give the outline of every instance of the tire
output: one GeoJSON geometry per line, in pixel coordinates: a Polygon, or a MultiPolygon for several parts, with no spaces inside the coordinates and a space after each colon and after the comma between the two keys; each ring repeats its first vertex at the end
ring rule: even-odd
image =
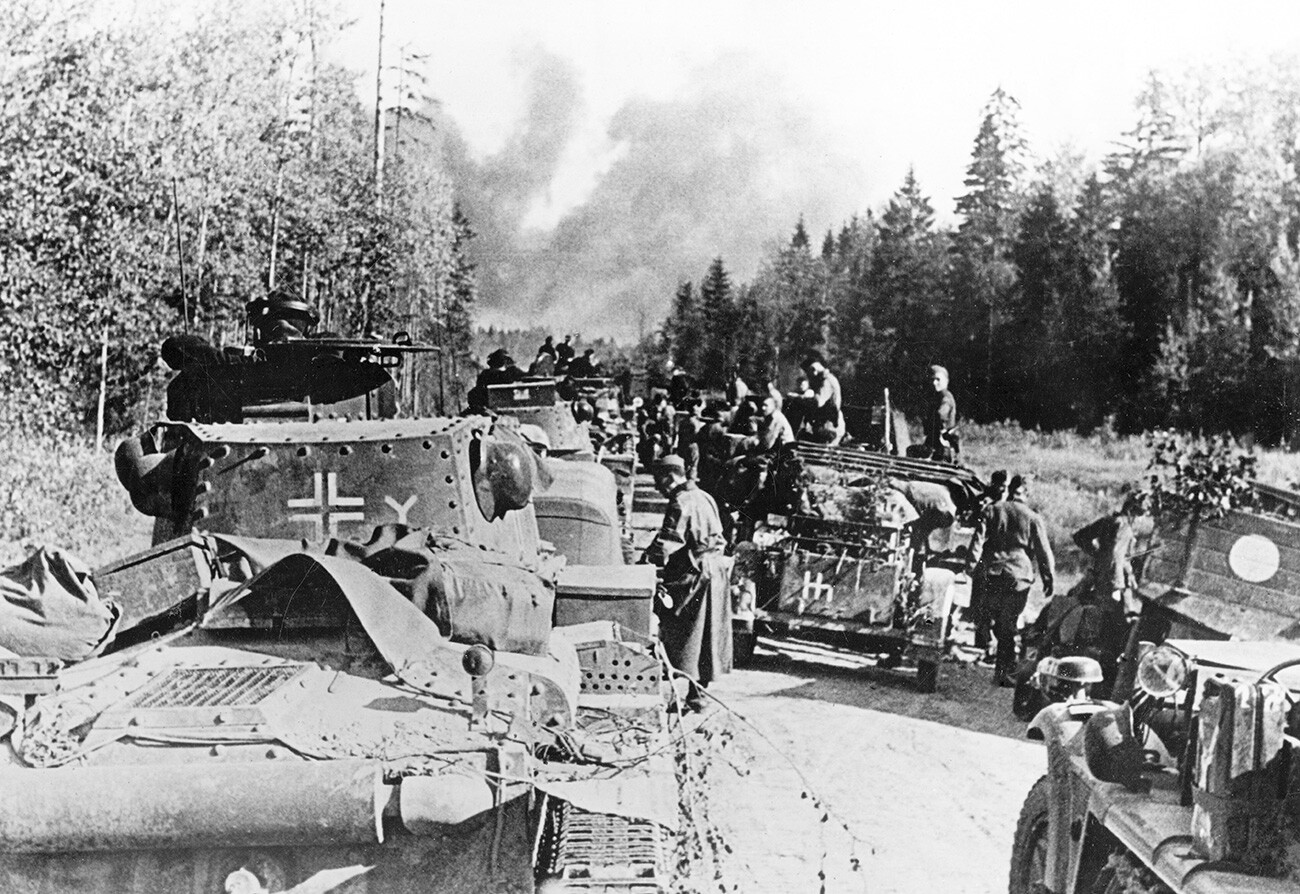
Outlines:
{"type": "Polygon", "coordinates": [[[742,668],[749,666],[752,662],[756,645],[757,635],[754,631],[733,630],[733,667],[742,668]]]}
{"type": "Polygon", "coordinates": [[[1031,788],[1023,804],[1016,829],[1011,858],[1008,893],[1013,894],[1049,894],[1045,881],[1047,848],[1050,834],[1049,813],[1050,790],[1048,776],[1042,776],[1031,788]]]}
{"type": "Polygon", "coordinates": [[[937,691],[939,674],[939,663],[932,661],[919,661],[917,665],[917,671],[916,684],[919,691],[924,694],[931,694],[937,691]]]}

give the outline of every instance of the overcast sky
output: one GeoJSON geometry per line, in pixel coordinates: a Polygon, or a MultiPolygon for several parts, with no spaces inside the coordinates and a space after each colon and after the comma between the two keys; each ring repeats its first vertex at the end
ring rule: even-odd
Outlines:
{"type": "MultiPolygon", "coordinates": [[[[458,129],[470,158],[482,164],[538,131],[538,72],[550,72],[542,92],[561,90],[565,100],[554,115],[554,158],[534,172],[512,224],[539,245],[557,224],[600,198],[601,179],[654,127],[665,127],[702,107],[736,119],[746,139],[771,122],[759,150],[766,160],[736,182],[772,184],[771,198],[753,218],[774,231],[742,234],[754,250],[746,250],[725,227],[700,230],[700,258],[724,254],[741,280],[752,277],[764,241],[777,237],[802,212],[814,234],[839,226],[850,213],[879,207],[897,187],[911,164],[942,219],[950,220],[984,102],[998,85],[1019,100],[1032,149],[1044,156],[1067,144],[1097,160],[1133,121],[1133,102],[1147,72],[1300,49],[1300,2],[999,2],[787,2],[723,0],[616,2],[612,0],[386,0],[386,52],[391,60],[402,45],[428,55],[428,87],[458,129]]],[[[357,21],[340,48],[348,65],[373,72],[379,0],[346,0],[357,21]]],[[[373,73],[360,88],[373,89],[373,73]]]]}

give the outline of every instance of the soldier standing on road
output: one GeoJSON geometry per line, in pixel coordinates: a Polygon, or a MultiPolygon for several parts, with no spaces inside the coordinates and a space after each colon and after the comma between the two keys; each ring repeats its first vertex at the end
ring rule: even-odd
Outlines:
{"type": "Polygon", "coordinates": [[[1134,615],[1141,611],[1141,603],[1136,595],[1135,576],[1130,560],[1137,535],[1135,521],[1146,512],[1146,500],[1141,494],[1130,494],[1119,510],[1096,520],[1073,534],[1073,541],[1091,560],[1091,584],[1097,599],[1118,603],[1127,614],[1134,615]]]}
{"type": "Polygon", "coordinates": [[[1013,687],[1017,656],[1015,640],[1018,619],[1026,604],[1031,586],[1035,579],[1035,564],[1042,579],[1046,599],[1051,599],[1054,585],[1054,562],[1045,524],[1040,516],[1026,505],[1028,487],[1024,477],[1017,475],[1012,478],[1006,499],[994,503],[985,510],[971,544],[971,574],[982,564],[986,576],[985,593],[993,619],[993,630],[998,646],[993,680],[997,685],[1013,687]]]}
{"type": "Polygon", "coordinates": [[[729,560],[724,556],[725,536],[715,500],[687,479],[681,457],[668,456],[653,467],[656,488],[669,500],[661,529],[645,552],[644,560],[661,567],[661,593],[655,604],[660,623],[660,635],[670,664],[692,680],[686,701],[686,709],[698,711],[703,706],[700,690],[731,669],[732,659],[729,584],[729,560]]]}
{"type": "MultiPolygon", "coordinates": [[[[971,593],[968,619],[974,627],[974,646],[982,652],[982,660],[992,664],[993,658],[990,648],[993,614],[988,603],[986,581],[983,564],[977,566],[971,576],[971,593]]],[[[984,511],[1006,497],[1008,478],[1007,470],[997,470],[991,475],[989,484],[981,500],[980,511],[976,525],[982,525],[984,520],[984,511]]]]}

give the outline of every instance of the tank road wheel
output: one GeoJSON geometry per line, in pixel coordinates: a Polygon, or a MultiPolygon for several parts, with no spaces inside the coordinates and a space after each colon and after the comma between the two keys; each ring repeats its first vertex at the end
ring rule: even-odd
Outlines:
{"type": "Polygon", "coordinates": [[[742,668],[749,666],[752,662],[755,650],[757,638],[757,633],[751,630],[733,629],[733,667],[742,668]]]}
{"type": "Polygon", "coordinates": [[[1049,837],[1049,779],[1044,775],[1031,788],[1022,806],[1015,834],[1010,869],[1008,894],[1048,894],[1045,877],[1047,869],[1047,854],[1049,837]]]}
{"type": "Polygon", "coordinates": [[[920,660],[917,664],[916,686],[921,693],[930,694],[937,692],[939,673],[939,662],[930,660],[920,660]]]}

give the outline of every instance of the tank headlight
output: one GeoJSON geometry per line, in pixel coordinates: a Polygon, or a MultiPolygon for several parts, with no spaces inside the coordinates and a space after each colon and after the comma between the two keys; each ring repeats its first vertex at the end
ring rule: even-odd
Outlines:
{"type": "Polygon", "coordinates": [[[1139,688],[1151,696],[1162,698],[1172,695],[1183,687],[1189,674],[1189,664],[1186,655],[1176,648],[1167,644],[1163,644],[1153,649],[1141,658],[1136,673],[1136,681],[1139,688]]]}

